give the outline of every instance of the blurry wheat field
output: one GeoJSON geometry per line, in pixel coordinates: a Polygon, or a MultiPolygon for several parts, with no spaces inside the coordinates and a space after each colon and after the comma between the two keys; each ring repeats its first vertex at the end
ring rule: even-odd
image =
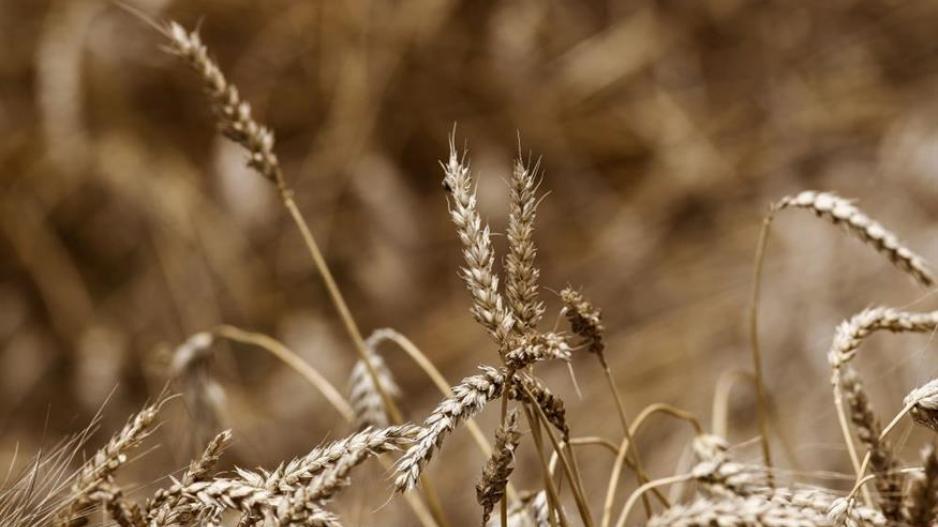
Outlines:
{"type": "MultiPolygon", "coordinates": [[[[391,327],[410,338],[453,383],[498,357],[469,312],[470,299],[457,272],[462,260],[441,184],[451,130],[472,159],[481,216],[493,226],[495,251],[504,255],[509,197],[506,187],[515,157],[540,160],[543,193],[535,232],[548,327],[561,306],[559,291],[570,284],[603,310],[608,358],[629,414],[653,402],[673,403],[710,424],[714,388],[722,374],[750,370],[747,312],[758,229],[770,203],[804,189],[831,190],[858,203],[931,262],[938,259],[933,231],[938,212],[937,5],[924,2],[757,2],[745,0],[602,2],[516,0],[496,3],[414,0],[399,2],[136,0],[127,3],[154,18],[196,27],[215,59],[277,138],[277,152],[290,186],[363,332],[391,327]]],[[[190,72],[176,63],[158,33],[116,4],[94,0],[1,0],[0,13],[0,463],[9,465],[83,428],[99,414],[90,452],[147,402],[183,390],[171,375],[172,352],[191,335],[226,323],[275,336],[343,390],[357,357],[299,236],[271,186],[246,168],[244,152],[220,135],[190,72]]],[[[772,435],[778,466],[846,492],[853,480],[827,474],[852,474],[831,401],[827,351],[837,323],[868,306],[887,305],[922,311],[935,308],[935,298],[858,242],[804,212],[777,216],[766,256],[761,305],[761,342],[774,422],[794,446],[772,435]]],[[[183,467],[214,433],[229,427],[235,437],[222,466],[271,466],[350,431],[301,376],[245,345],[221,343],[210,371],[224,393],[224,410],[210,429],[180,396],[168,403],[149,446],[120,478],[143,494],[183,467]]],[[[902,396],[936,375],[930,337],[870,338],[857,365],[884,420],[901,409],[902,396]]],[[[577,358],[575,384],[564,365],[547,364],[538,373],[565,400],[571,429],[612,436],[620,431],[599,367],[577,358]]],[[[461,431],[427,468],[455,525],[478,523],[474,484],[486,459],[461,431]]],[[[658,477],[674,473],[692,433],[680,424],[663,421],[648,427],[637,440],[647,470],[658,477]]],[[[420,423],[440,399],[437,390],[404,354],[387,345],[383,355],[402,390],[402,413],[420,423]]],[[[756,397],[741,383],[731,393],[728,437],[744,459],[758,461],[756,397]]],[[[351,488],[342,503],[344,525],[369,525],[390,494],[387,472],[375,464],[369,484],[351,488]]],[[[584,480],[606,481],[612,457],[602,450],[580,457],[584,480]]],[[[914,457],[929,433],[906,423],[896,432],[897,449],[914,457]]],[[[539,483],[538,459],[522,448],[516,472],[519,489],[539,483]]],[[[398,499],[381,510],[389,525],[409,525],[408,511],[398,499]]],[[[484,430],[495,430],[495,410],[477,419],[484,430]]],[[[623,478],[623,492],[634,490],[634,479],[623,478]]]]}

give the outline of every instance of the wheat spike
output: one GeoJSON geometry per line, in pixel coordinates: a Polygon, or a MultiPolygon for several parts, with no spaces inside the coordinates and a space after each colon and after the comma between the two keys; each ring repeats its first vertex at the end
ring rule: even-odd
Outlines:
{"type": "Polygon", "coordinates": [[[571,327],[571,331],[582,339],[581,345],[585,345],[588,352],[602,356],[605,348],[603,337],[605,331],[601,317],[601,311],[584,298],[582,294],[570,287],[566,287],[561,291],[560,296],[564,306],[564,312],[571,327]]]}
{"type": "Polygon", "coordinates": [[[510,339],[511,349],[504,356],[505,365],[512,370],[520,370],[534,363],[550,360],[561,360],[567,362],[571,359],[571,349],[564,337],[558,334],[550,332],[551,333],[529,333],[510,339]]]}
{"type": "Polygon", "coordinates": [[[911,391],[904,399],[903,404],[910,407],[910,414],[913,420],[918,423],[929,428],[934,431],[938,431],[938,379],[934,379],[926,384],[911,391]]]}
{"type": "MultiPolygon", "coordinates": [[[[387,427],[390,422],[381,394],[377,389],[364,362],[359,359],[353,368],[349,380],[349,401],[355,413],[356,423],[360,428],[375,427],[387,427]]],[[[401,392],[384,360],[374,349],[374,345],[370,337],[366,342],[370,350],[369,361],[386,393],[393,398],[398,398],[401,392]]]]}
{"type": "Polygon", "coordinates": [[[924,448],[921,455],[923,462],[924,469],[923,473],[914,475],[907,493],[907,497],[903,512],[904,521],[911,527],[931,527],[936,519],[936,512],[938,512],[938,458],[934,445],[930,444],[924,448]]]}
{"type": "Polygon", "coordinates": [[[299,485],[308,485],[317,476],[339,464],[344,464],[353,460],[357,460],[350,468],[372,453],[389,451],[409,443],[423,431],[415,425],[403,425],[376,429],[367,429],[340,440],[315,448],[303,457],[294,459],[270,473],[262,475],[241,471],[243,478],[251,480],[259,479],[263,480],[262,486],[268,491],[276,493],[290,493],[299,485]]]}
{"type": "Polygon", "coordinates": [[[518,416],[517,411],[513,411],[508,414],[505,424],[496,430],[495,443],[492,454],[488,460],[483,470],[482,480],[476,485],[476,492],[477,500],[483,508],[482,524],[487,523],[495,506],[503,497],[510,476],[514,469],[514,454],[520,442],[521,434],[518,425],[518,416]]]}
{"type": "Polygon", "coordinates": [[[828,192],[805,191],[796,195],[784,197],[775,204],[773,211],[796,207],[809,210],[835,224],[842,224],[852,233],[884,255],[897,267],[910,275],[926,287],[933,285],[934,279],[923,258],[902,245],[897,236],[872,219],[848,200],[828,192]]]}
{"type": "Polygon", "coordinates": [[[917,313],[903,311],[887,307],[877,307],[866,309],[841,323],[836,330],[835,334],[828,356],[828,360],[832,367],[836,368],[852,359],[856,353],[863,340],[871,333],[884,330],[896,333],[905,332],[922,333],[935,331],[938,326],[938,311],[917,313]]]}
{"type": "Polygon", "coordinates": [[[236,87],[228,82],[218,65],[210,58],[206,47],[202,42],[197,32],[189,32],[176,22],[170,22],[166,32],[170,42],[169,50],[183,59],[200,77],[222,134],[245,148],[249,153],[248,165],[264,177],[277,185],[282,192],[287,191],[277,156],[273,151],[274,143],[274,133],[253,119],[250,104],[241,98],[236,87]]]}
{"type": "Polygon", "coordinates": [[[843,367],[839,376],[840,386],[856,433],[861,442],[869,448],[871,470],[877,476],[875,482],[879,497],[879,506],[886,518],[892,520],[898,520],[901,512],[901,499],[902,477],[898,471],[899,465],[887,440],[880,440],[882,429],[859,377],[855,370],[850,366],[843,367]]]}
{"type": "Polygon", "coordinates": [[[513,313],[517,331],[522,334],[534,329],[543,316],[545,309],[543,303],[538,300],[538,283],[540,271],[535,264],[537,250],[533,238],[535,221],[538,202],[537,192],[538,184],[537,180],[538,164],[530,168],[520,161],[516,159],[509,185],[510,210],[507,229],[508,251],[505,261],[506,282],[505,289],[508,305],[513,313]]]}
{"type": "Polygon", "coordinates": [[[111,478],[116,470],[127,461],[127,453],[138,446],[149,434],[161,406],[157,403],[146,407],[132,417],[120,432],[116,434],[81,467],[72,486],[72,493],[55,520],[57,526],[72,526],[77,513],[96,501],[95,495],[111,483],[111,478]]]}
{"type": "Polygon", "coordinates": [[[444,438],[464,420],[475,415],[483,409],[487,403],[501,396],[505,381],[504,371],[483,365],[481,374],[465,378],[457,385],[452,388],[453,396],[443,400],[424,422],[414,444],[400,458],[397,463],[395,485],[399,491],[403,492],[414,487],[425,465],[431,458],[436,449],[441,445],[444,438]]]}
{"type": "Polygon", "coordinates": [[[475,319],[489,331],[499,345],[504,343],[514,324],[514,320],[511,313],[506,307],[499,289],[499,280],[494,271],[495,254],[488,225],[484,225],[477,209],[477,198],[468,163],[458,156],[455,146],[455,138],[451,135],[449,161],[444,165],[444,188],[448,191],[450,216],[456,226],[463,248],[465,267],[461,268],[461,275],[473,299],[472,313],[475,319]]]}
{"type": "Polygon", "coordinates": [[[232,436],[231,431],[227,430],[218,434],[205,448],[200,457],[192,461],[180,481],[168,489],[159,489],[147,505],[147,519],[149,527],[160,527],[172,525],[178,513],[176,509],[183,488],[196,482],[205,481],[217,463],[225,448],[230,444],[232,436]]]}

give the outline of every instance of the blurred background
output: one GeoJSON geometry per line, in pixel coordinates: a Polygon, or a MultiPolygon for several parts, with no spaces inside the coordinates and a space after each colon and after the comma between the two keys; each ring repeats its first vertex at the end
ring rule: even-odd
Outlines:
{"type": "MultiPolygon", "coordinates": [[[[714,387],[723,372],[750,368],[746,313],[758,227],[770,201],[805,188],[831,190],[852,198],[926,258],[938,259],[934,227],[938,212],[938,4],[927,2],[636,1],[524,0],[477,2],[446,0],[351,1],[137,0],[128,3],[160,20],[172,18],[200,32],[211,53],[277,137],[277,151],[290,183],[363,331],[392,326],[412,339],[453,382],[498,359],[493,346],[469,315],[469,297],[457,276],[461,247],[447,216],[439,165],[455,122],[457,143],[467,145],[479,185],[480,209],[495,231],[504,232],[508,211],[506,179],[517,155],[541,157],[547,196],[540,209],[536,237],[551,325],[562,286],[575,285],[604,310],[612,364],[630,412],[657,401],[678,405],[709,421],[714,387]]],[[[47,446],[103,413],[94,446],[168,385],[171,351],[193,333],[225,322],[279,338],[342,388],[356,357],[296,231],[268,183],[246,169],[244,153],[218,135],[194,74],[163,50],[160,35],[115,4],[94,0],[0,0],[0,448],[0,461],[47,446]]],[[[882,304],[928,309],[935,300],[868,248],[802,210],[779,216],[769,245],[762,302],[762,341],[777,423],[794,445],[776,455],[781,465],[808,483],[849,466],[836,426],[825,356],[836,323],[866,306],[882,304]]],[[[221,424],[236,433],[228,464],[271,466],[350,429],[300,377],[257,349],[219,344],[211,374],[226,394],[221,424]]],[[[925,338],[881,337],[870,341],[858,362],[884,421],[898,411],[904,394],[936,373],[925,338]]],[[[545,366],[543,376],[567,401],[574,434],[618,438],[619,428],[595,360],[575,360],[580,399],[564,366],[545,366]]],[[[200,422],[176,399],[144,459],[133,464],[127,480],[149,491],[190,458],[200,422]]],[[[473,485],[484,461],[465,433],[456,434],[431,466],[452,517],[477,522],[473,485]]],[[[650,424],[639,443],[652,475],[671,475],[691,435],[686,427],[663,420],[650,424]]],[[[381,350],[404,391],[402,403],[410,419],[423,420],[440,396],[405,355],[389,345],[381,350]]],[[[371,525],[390,492],[377,466],[370,494],[358,487],[339,508],[348,525],[371,525]]],[[[731,395],[729,440],[742,443],[756,436],[753,390],[741,383],[731,395]]],[[[581,458],[599,504],[611,457],[596,449],[581,458]]],[[[531,450],[522,448],[518,487],[534,487],[540,477],[531,450]]],[[[403,525],[412,520],[397,501],[381,510],[403,525]]],[[[898,435],[911,455],[922,443],[907,428],[898,435]]],[[[738,455],[758,459],[752,445],[738,455]]]]}

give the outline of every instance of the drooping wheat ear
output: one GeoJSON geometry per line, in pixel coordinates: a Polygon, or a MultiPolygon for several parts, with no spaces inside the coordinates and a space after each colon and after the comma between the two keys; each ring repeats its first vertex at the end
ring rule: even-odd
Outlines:
{"type": "Polygon", "coordinates": [[[311,490],[307,487],[298,487],[294,493],[286,500],[282,500],[280,506],[275,513],[278,526],[313,527],[341,527],[341,523],[337,516],[318,505],[315,499],[310,498],[311,490]]]}
{"type": "Polygon", "coordinates": [[[924,260],[902,244],[896,236],[856,207],[851,201],[828,192],[805,191],[796,195],[784,197],[775,204],[774,210],[779,211],[795,207],[809,210],[835,224],[842,224],[852,233],[884,255],[897,267],[910,275],[926,287],[933,285],[934,280],[924,260]]]}
{"type": "Polygon", "coordinates": [[[466,419],[480,412],[488,402],[500,397],[505,383],[505,373],[499,369],[483,366],[481,374],[465,378],[457,385],[452,388],[453,396],[443,400],[424,422],[414,444],[403,454],[397,462],[395,485],[399,491],[403,492],[412,489],[415,485],[426,464],[447,435],[466,419]]]}
{"type": "Polygon", "coordinates": [[[274,143],[274,133],[253,119],[250,105],[241,98],[236,87],[228,82],[221,70],[208,53],[197,32],[189,32],[176,22],[170,22],[166,33],[170,40],[169,50],[183,59],[200,77],[222,134],[245,148],[249,153],[248,165],[276,185],[283,193],[287,190],[278,159],[273,151],[274,143]]]}
{"type": "Polygon", "coordinates": [[[570,287],[566,287],[561,291],[560,296],[564,306],[564,311],[573,333],[580,337],[586,346],[586,351],[602,356],[605,346],[603,338],[605,330],[601,317],[601,311],[595,307],[579,292],[570,287]]]}
{"type": "Polygon", "coordinates": [[[571,348],[563,336],[553,332],[545,333],[535,333],[531,332],[509,339],[511,348],[505,355],[504,360],[506,366],[513,370],[520,370],[531,364],[549,360],[556,360],[569,361],[571,357],[571,348]]]}
{"type": "Polygon", "coordinates": [[[127,453],[139,445],[150,433],[162,403],[158,402],[143,409],[132,417],[120,432],[116,434],[83,465],[76,475],[67,504],[61,510],[54,523],[60,526],[69,526],[76,514],[94,502],[95,493],[109,483],[116,470],[127,461],[127,453]]]}
{"type": "Polygon", "coordinates": [[[842,393],[857,437],[869,450],[869,465],[876,476],[875,484],[879,495],[879,508],[887,519],[895,521],[899,520],[901,515],[901,493],[903,478],[889,442],[881,439],[882,429],[863,386],[861,379],[851,365],[840,368],[839,380],[842,393]]]}
{"type": "Polygon", "coordinates": [[[180,480],[175,482],[170,488],[158,490],[147,505],[147,519],[149,527],[160,527],[172,525],[176,518],[176,506],[179,502],[182,489],[196,482],[205,481],[217,464],[223,452],[231,442],[232,435],[229,429],[217,434],[208,444],[199,458],[192,461],[180,480]]]}
{"type": "Polygon", "coordinates": [[[505,494],[505,490],[510,476],[514,469],[514,454],[520,442],[521,434],[518,424],[518,416],[517,411],[513,411],[508,414],[505,424],[497,429],[495,435],[495,445],[492,453],[483,470],[482,479],[476,486],[476,499],[483,508],[483,525],[487,523],[495,506],[505,494]]]}
{"type": "Polygon", "coordinates": [[[562,399],[554,394],[537,378],[524,373],[516,373],[513,379],[509,396],[514,400],[531,402],[541,408],[548,421],[552,425],[561,432],[563,441],[568,442],[570,435],[570,429],[566,419],[565,405],[562,399]],[[528,392],[534,397],[532,402],[528,396],[528,392]]]}
{"type": "Polygon", "coordinates": [[[508,252],[505,261],[506,283],[506,296],[515,320],[516,330],[523,333],[534,329],[542,318],[545,310],[543,303],[538,300],[538,283],[540,271],[535,264],[537,250],[533,239],[535,218],[539,200],[537,196],[538,182],[538,164],[528,168],[521,160],[516,160],[509,184],[510,211],[507,230],[508,252]]]}
{"type": "Polygon", "coordinates": [[[483,223],[477,207],[477,198],[468,162],[458,155],[455,145],[455,136],[450,137],[450,154],[448,162],[444,165],[444,187],[448,192],[450,216],[456,226],[463,248],[465,267],[461,268],[461,275],[473,299],[472,313],[475,319],[490,332],[500,346],[504,343],[515,322],[511,313],[506,307],[499,289],[499,280],[494,270],[495,253],[491,243],[489,226],[483,223]]]}
{"type": "MultiPolygon", "coordinates": [[[[349,401],[355,413],[356,424],[359,428],[376,427],[387,427],[390,423],[389,416],[380,392],[376,387],[363,360],[358,360],[353,368],[349,380],[349,401]]],[[[387,394],[395,399],[399,397],[401,392],[384,360],[375,350],[375,346],[370,337],[366,342],[370,351],[369,359],[382,387],[387,394]]]]}
{"type": "Polygon", "coordinates": [[[420,427],[413,425],[403,425],[375,430],[369,430],[364,433],[356,434],[323,453],[322,459],[336,459],[330,464],[326,465],[324,469],[315,474],[306,485],[307,489],[306,499],[313,502],[330,500],[339,491],[350,484],[349,475],[354,468],[370,457],[399,450],[403,447],[412,444],[420,431],[420,427]],[[336,458],[338,452],[343,452],[336,458]]]}
{"type": "Polygon", "coordinates": [[[921,333],[932,332],[938,329],[938,311],[928,312],[907,312],[885,307],[877,307],[866,309],[841,323],[837,328],[828,356],[828,360],[831,366],[836,368],[843,364],[852,360],[864,339],[871,333],[884,330],[896,333],[921,333]]]}
{"type": "Polygon", "coordinates": [[[333,469],[337,472],[331,472],[333,477],[344,477],[348,471],[370,455],[377,453],[388,452],[410,443],[419,435],[420,427],[413,425],[401,425],[377,429],[366,429],[350,436],[316,448],[311,451],[305,456],[294,459],[270,473],[254,474],[247,471],[240,471],[244,479],[263,479],[263,488],[274,493],[290,493],[299,485],[309,486],[315,481],[324,486],[326,479],[315,480],[319,476],[333,469]]]}
{"type": "Polygon", "coordinates": [[[795,506],[779,500],[773,500],[763,496],[756,495],[747,497],[731,497],[718,500],[700,499],[688,505],[677,505],[650,519],[646,527],[830,527],[834,525],[824,514],[813,509],[795,506]]]}
{"type": "Polygon", "coordinates": [[[179,384],[187,408],[190,414],[195,444],[200,445],[220,429],[226,425],[224,411],[226,404],[225,389],[214,379],[210,370],[210,365],[213,358],[213,346],[216,336],[209,332],[201,332],[193,334],[174,350],[170,369],[173,380],[179,384]]]}
{"type": "Polygon", "coordinates": [[[938,432],[938,379],[934,379],[926,384],[911,391],[904,400],[904,405],[910,407],[909,413],[914,421],[935,431],[938,432]]]}
{"type": "Polygon", "coordinates": [[[903,513],[904,521],[911,527],[931,527],[934,523],[938,509],[938,458],[934,445],[928,444],[923,450],[921,455],[924,469],[923,473],[914,475],[908,491],[903,513]]]}

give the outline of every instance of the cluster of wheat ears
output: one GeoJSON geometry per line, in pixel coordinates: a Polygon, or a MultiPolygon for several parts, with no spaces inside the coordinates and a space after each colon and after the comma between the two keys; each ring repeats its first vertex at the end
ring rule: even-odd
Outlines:
{"type": "MultiPolygon", "coordinates": [[[[877,331],[928,333],[938,329],[938,312],[910,312],[884,307],[868,309],[844,321],[836,330],[828,355],[835,406],[857,482],[848,495],[779,478],[772,466],[758,343],[757,310],[762,259],[772,217],[785,209],[802,208],[847,229],[925,287],[933,283],[925,262],[849,201],[827,192],[804,192],[778,201],[767,214],[758,245],[750,316],[755,383],[759,400],[763,464],[734,462],[720,418],[710,434],[692,414],[665,404],[652,404],[629,421],[606,360],[601,312],[572,287],[560,292],[569,331],[541,329],[545,306],[539,299],[539,270],[535,263],[534,222],[540,200],[538,166],[518,161],[509,180],[510,208],[503,276],[497,273],[490,229],[480,216],[470,165],[453,145],[443,167],[443,187],[465,260],[460,272],[472,299],[471,315],[491,335],[499,363],[479,367],[479,372],[451,387],[414,344],[392,329],[363,338],[317,245],[293,199],[274,151],[274,134],[252,118],[251,109],[215,63],[197,34],[174,23],[154,26],[168,39],[166,49],[191,67],[199,77],[222,134],[247,150],[249,166],[276,186],[281,201],[296,224],[359,355],[347,396],[275,338],[224,325],[193,336],[175,350],[173,370],[180,379],[196,372],[218,339],[251,344],[272,354],[304,376],[358,432],[326,444],[274,468],[218,473],[214,467],[233,436],[227,430],[214,437],[183,473],[142,501],[131,500],[115,480],[115,474],[153,430],[165,398],[143,409],[75,472],[70,467],[84,435],[69,439],[49,455],[37,457],[25,473],[7,483],[0,496],[0,525],[44,525],[78,527],[105,516],[122,527],[212,525],[280,525],[339,526],[342,520],[329,510],[330,500],[349,486],[354,469],[372,457],[392,472],[393,486],[401,493],[422,526],[449,526],[425,467],[455,429],[466,426],[488,459],[479,472],[476,490],[482,526],[623,526],[640,521],[649,526],[741,526],[890,525],[929,526],[938,523],[938,452],[926,447],[919,468],[900,464],[886,437],[903,416],[938,431],[938,380],[910,391],[902,410],[885,428],[878,420],[852,362],[864,338],[877,331]],[[539,362],[572,361],[578,355],[595,358],[603,370],[623,431],[615,440],[578,435],[568,426],[564,404],[535,374],[539,362]],[[687,473],[650,481],[633,438],[653,414],[684,420],[693,427],[695,464],[687,473]],[[445,396],[422,424],[403,423],[393,376],[375,349],[384,339],[400,344],[445,396]],[[591,509],[588,492],[598,492],[597,485],[582,479],[576,458],[578,446],[604,444],[616,454],[600,511],[591,509]],[[516,450],[526,437],[539,458],[544,482],[539,489],[522,493],[510,484],[516,450]],[[472,418],[496,400],[501,418],[491,444],[472,418]],[[624,471],[634,472],[638,488],[627,496],[617,491],[624,471]],[[672,485],[689,485],[680,503],[670,501],[661,490],[672,485]]],[[[219,388],[204,378],[184,386],[188,403],[209,408],[219,388]]]]}

